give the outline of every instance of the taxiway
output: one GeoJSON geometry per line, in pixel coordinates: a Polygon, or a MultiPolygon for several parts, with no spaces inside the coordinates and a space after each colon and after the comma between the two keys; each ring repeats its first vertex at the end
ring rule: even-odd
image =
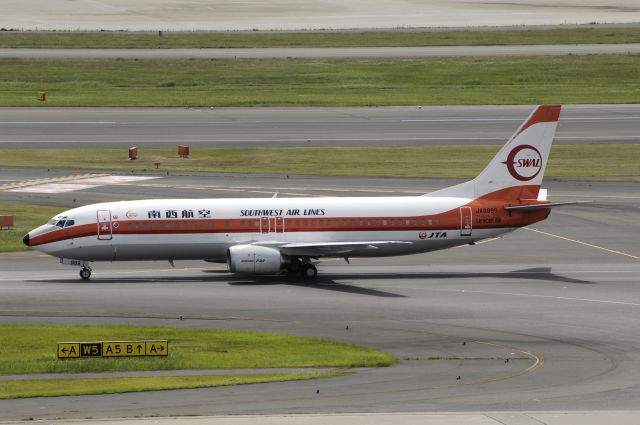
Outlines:
{"type": "MultiPolygon", "coordinates": [[[[32,252],[0,255],[0,319],[4,322],[93,323],[106,322],[262,330],[329,338],[378,348],[396,355],[400,364],[389,368],[360,370],[349,376],[324,380],[207,389],[96,396],[45,398],[0,401],[0,419],[33,419],[142,416],[358,412],[635,410],[640,394],[640,348],[636,330],[640,325],[640,251],[633,235],[639,231],[640,196],[634,183],[584,183],[549,181],[550,197],[559,200],[592,199],[595,203],[555,210],[548,220],[494,241],[428,254],[386,259],[321,262],[319,279],[312,284],[293,277],[243,277],[227,274],[225,267],[198,262],[178,262],[175,270],[165,263],[131,263],[95,264],[91,282],[80,282],[75,268],[59,265],[55,259],[32,252]]],[[[108,185],[64,194],[0,193],[0,199],[30,202],[48,197],[67,207],[81,199],[81,203],[139,196],[271,196],[269,192],[286,190],[312,196],[363,194],[376,195],[425,191],[446,185],[441,180],[263,176],[167,176],[151,181],[158,186],[108,185]],[[248,194],[255,189],[266,193],[248,194]]]]}

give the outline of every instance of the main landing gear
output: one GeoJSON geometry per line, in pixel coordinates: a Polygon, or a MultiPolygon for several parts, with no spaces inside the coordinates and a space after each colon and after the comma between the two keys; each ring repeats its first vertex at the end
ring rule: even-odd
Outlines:
{"type": "Polygon", "coordinates": [[[85,267],[81,269],[79,274],[82,280],[89,280],[91,275],[91,269],[87,267],[85,267]]]}
{"type": "Polygon", "coordinates": [[[301,269],[301,276],[307,279],[314,279],[317,275],[317,269],[313,264],[309,263],[303,263],[301,269]]]}

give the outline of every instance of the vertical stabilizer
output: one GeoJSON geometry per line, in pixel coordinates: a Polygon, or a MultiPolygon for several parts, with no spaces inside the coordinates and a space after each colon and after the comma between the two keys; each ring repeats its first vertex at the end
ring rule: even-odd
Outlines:
{"type": "Polygon", "coordinates": [[[487,166],[474,180],[431,193],[426,196],[442,196],[475,198],[501,190],[513,188],[509,193],[509,197],[520,199],[536,199],[538,194],[548,159],[551,145],[554,137],[561,108],[561,105],[539,105],[500,150],[487,166]]]}

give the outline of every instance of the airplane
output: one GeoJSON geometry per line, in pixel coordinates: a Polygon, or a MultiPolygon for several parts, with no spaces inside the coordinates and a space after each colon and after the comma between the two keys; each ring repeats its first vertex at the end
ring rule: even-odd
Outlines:
{"type": "Polygon", "coordinates": [[[109,261],[162,260],[202,260],[227,264],[230,273],[264,275],[299,273],[303,278],[312,279],[317,275],[317,265],[320,258],[343,258],[399,256],[440,250],[500,236],[547,218],[553,207],[580,202],[550,202],[541,184],[561,109],[561,105],[539,105],[530,115],[475,179],[420,196],[384,197],[197,199],[157,199],[98,203],[68,210],[52,218],[48,223],[28,232],[23,241],[25,245],[59,258],[61,263],[81,267],[80,278],[87,281],[91,275],[90,262],[109,261]]]}

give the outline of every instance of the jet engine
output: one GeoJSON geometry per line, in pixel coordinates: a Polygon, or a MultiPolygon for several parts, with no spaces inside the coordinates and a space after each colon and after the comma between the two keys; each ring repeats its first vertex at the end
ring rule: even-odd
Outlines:
{"type": "Polygon", "coordinates": [[[282,268],[284,262],[281,253],[276,249],[261,246],[247,245],[237,245],[229,248],[227,252],[227,262],[229,269],[232,273],[249,274],[274,274],[279,272],[282,268]]]}

